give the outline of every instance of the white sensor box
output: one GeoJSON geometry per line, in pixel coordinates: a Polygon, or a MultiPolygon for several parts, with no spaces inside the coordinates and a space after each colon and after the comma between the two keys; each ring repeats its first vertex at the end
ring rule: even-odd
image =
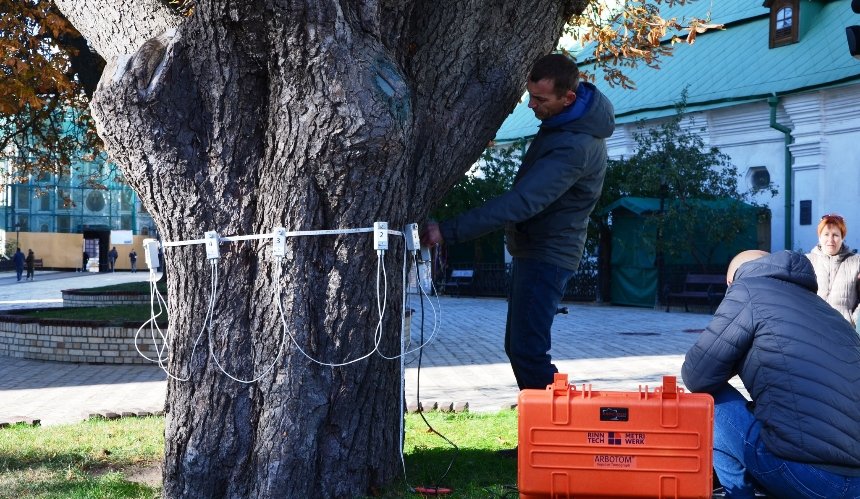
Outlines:
{"type": "Polygon", "coordinates": [[[207,259],[220,259],[219,237],[217,232],[213,231],[208,231],[204,233],[205,246],[207,259]]]}
{"type": "Polygon", "coordinates": [[[283,227],[278,227],[274,229],[272,252],[273,257],[280,258],[285,257],[286,253],[286,229],[283,227]]]}
{"type": "Polygon", "coordinates": [[[374,222],[374,249],[379,251],[383,251],[388,250],[388,226],[387,222],[374,222]]]}
{"type": "Polygon", "coordinates": [[[144,252],[145,262],[150,269],[156,269],[159,265],[158,250],[159,244],[157,240],[149,238],[143,240],[143,246],[144,252]]]}
{"type": "Polygon", "coordinates": [[[408,251],[414,252],[419,250],[420,244],[420,240],[418,228],[418,223],[411,223],[406,225],[404,229],[404,235],[406,246],[408,251]]]}

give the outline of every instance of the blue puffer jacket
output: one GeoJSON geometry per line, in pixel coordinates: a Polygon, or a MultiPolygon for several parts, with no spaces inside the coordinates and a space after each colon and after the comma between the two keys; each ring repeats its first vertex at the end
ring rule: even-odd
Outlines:
{"type": "Polygon", "coordinates": [[[606,140],[614,132],[614,110],[609,100],[590,83],[580,83],[575,103],[560,114],[544,121],[524,157],[511,190],[481,206],[440,224],[441,233],[446,242],[453,243],[467,241],[504,227],[509,252],[515,257],[530,258],[573,270],[577,269],[583,253],[588,219],[601,193],[606,167],[606,140]]]}
{"type": "Polygon", "coordinates": [[[756,259],[741,266],[709,326],[686,356],[682,371],[684,383],[693,392],[711,392],[738,373],[755,404],[754,415],[763,425],[761,434],[767,449],[781,458],[820,466],[841,474],[856,476],[860,470],[860,337],[843,317],[816,294],[817,286],[816,277],[810,261],[801,253],[784,251],[756,259]]]}

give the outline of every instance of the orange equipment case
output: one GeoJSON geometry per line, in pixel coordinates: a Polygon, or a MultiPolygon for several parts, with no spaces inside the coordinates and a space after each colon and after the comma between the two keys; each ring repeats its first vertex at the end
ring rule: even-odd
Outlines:
{"type": "Polygon", "coordinates": [[[521,499],[552,498],[656,498],[661,499],[712,498],[713,399],[709,394],[688,393],[678,387],[674,376],[664,376],[662,386],[649,393],[647,386],[636,392],[602,392],[568,385],[568,375],[559,373],[545,390],[529,389],[521,391],[518,402],[518,487],[521,499]]]}

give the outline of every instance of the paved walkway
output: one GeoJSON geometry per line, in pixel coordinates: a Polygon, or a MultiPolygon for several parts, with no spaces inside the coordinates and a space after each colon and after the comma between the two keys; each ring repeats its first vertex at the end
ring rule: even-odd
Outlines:
{"type": "MultiPolygon", "coordinates": [[[[557,316],[553,333],[553,359],[559,370],[568,373],[573,384],[591,383],[595,390],[636,390],[639,385],[658,386],[664,374],[679,375],[684,354],[709,321],[709,315],[678,312],[667,313],[648,309],[568,303],[570,314],[557,316]]],[[[124,412],[157,411],[163,408],[166,391],[165,374],[157,366],[118,366],[59,363],[0,357],[0,421],[16,418],[40,419],[44,425],[74,422],[100,411],[124,412]]],[[[470,412],[494,411],[516,403],[517,387],[502,346],[507,303],[502,299],[442,298],[438,303],[441,313],[436,336],[424,350],[420,374],[420,398],[427,408],[433,401],[446,404],[468,402],[470,412]]],[[[104,285],[147,278],[147,272],[103,274],[50,273],[40,272],[33,282],[16,282],[14,274],[0,273],[0,309],[62,306],[60,290],[104,285]]],[[[419,376],[417,354],[411,354],[406,367],[407,402],[415,402],[417,394],[416,382],[419,376]]],[[[412,322],[412,342],[418,343],[421,327],[419,299],[413,295],[409,306],[418,310],[412,322]]],[[[430,337],[434,322],[430,305],[424,301],[425,337],[430,337]]]]}

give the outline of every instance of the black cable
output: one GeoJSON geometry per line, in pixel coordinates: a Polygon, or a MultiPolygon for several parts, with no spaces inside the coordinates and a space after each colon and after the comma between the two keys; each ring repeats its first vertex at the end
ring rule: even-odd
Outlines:
{"type": "MultiPolygon", "coordinates": [[[[420,398],[420,375],[423,353],[423,346],[419,348],[416,378],[416,395],[418,408],[418,412],[430,431],[444,440],[454,448],[455,452],[444,473],[439,479],[435,480],[436,485],[432,488],[440,489],[439,483],[448,475],[459,452],[459,447],[446,437],[433,428],[424,415],[424,413],[420,398]]],[[[420,345],[424,345],[424,295],[419,292],[420,300],[421,317],[420,336],[420,345]]],[[[416,267],[416,279],[419,291],[422,289],[422,285],[420,273],[416,267]]]]}

